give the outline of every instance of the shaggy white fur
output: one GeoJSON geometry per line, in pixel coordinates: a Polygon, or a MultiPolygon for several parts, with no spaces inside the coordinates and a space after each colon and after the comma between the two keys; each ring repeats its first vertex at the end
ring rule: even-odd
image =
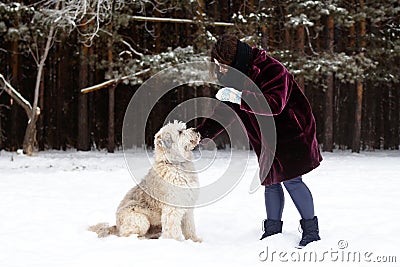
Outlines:
{"type": "Polygon", "coordinates": [[[142,181],[125,195],[116,212],[116,225],[110,227],[105,222],[89,227],[89,230],[97,233],[100,238],[112,234],[125,237],[135,233],[141,238],[156,238],[161,237],[179,240],[190,239],[196,242],[201,242],[200,238],[196,236],[193,212],[193,208],[198,196],[194,188],[198,188],[198,178],[192,160],[192,151],[200,141],[200,135],[191,128],[186,130],[186,123],[175,121],[162,127],[155,136],[154,143],[155,147],[154,156],[154,164],[142,181]]]}

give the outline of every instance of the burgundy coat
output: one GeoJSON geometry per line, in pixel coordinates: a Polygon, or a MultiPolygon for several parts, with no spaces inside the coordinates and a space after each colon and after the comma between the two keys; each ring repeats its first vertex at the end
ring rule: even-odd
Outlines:
{"type": "MultiPolygon", "coordinates": [[[[267,186],[294,178],[307,173],[317,167],[322,159],[316,137],[316,125],[310,104],[293,77],[281,63],[268,55],[265,50],[253,48],[247,75],[258,87],[262,94],[249,88],[236,88],[242,92],[242,100],[240,105],[226,102],[241,120],[246,130],[251,145],[257,155],[260,169],[260,178],[263,185],[267,186]],[[274,119],[276,130],[276,144],[275,155],[265,152],[263,148],[268,147],[268,140],[261,136],[256,118],[270,117],[274,119]],[[258,100],[264,97],[269,104],[269,108],[264,104],[258,100]],[[251,108],[247,104],[251,102],[251,108]]],[[[197,128],[203,138],[214,138],[224,130],[222,126],[210,118],[203,121],[197,128]]]]}

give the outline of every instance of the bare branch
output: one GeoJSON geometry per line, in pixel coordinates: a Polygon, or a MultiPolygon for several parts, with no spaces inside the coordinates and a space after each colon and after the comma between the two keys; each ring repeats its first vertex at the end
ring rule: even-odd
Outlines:
{"type": "MultiPolygon", "coordinates": [[[[181,23],[196,24],[199,22],[194,20],[188,19],[167,18],[155,17],[135,16],[128,16],[130,19],[138,21],[157,22],[162,22],[181,23]]],[[[204,22],[205,24],[215,26],[232,26],[236,25],[234,23],[222,22],[204,22]]]]}
{"type": "Polygon", "coordinates": [[[309,47],[311,51],[314,55],[319,55],[319,53],[315,52],[315,51],[312,46],[310,36],[309,30],[307,26],[305,26],[307,36],[308,42],[309,47]]]}
{"type": "MultiPolygon", "coordinates": [[[[32,110],[32,118],[39,114],[37,111],[38,107],[39,91],[41,81],[43,70],[48,54],[49,51],[53,42],[54,34],[54,29],[55,27],[53,23],[50,27],[46,43],[43,54],[40,59],[39,65],[38,66],[38,70],[36,80],[35,88],[33,105],[32,110]]],[[[57,2],[56,5],[55,9],[58,10],[59,6],[59,2],[57,2]]]]}
{"type": "MultiPolygon", "coordinates": [[[[144,55],[144,54],[139,52],[132,47],[128,42],[122,39],[121,42],[129,48],[129,50],[138,56],[143,57],[144,55]]],[[[100,29],[100,31],[108,35],[108,36],[112,36],[112,34],[110,32],[100,29]]]]}
{"type": "Polygon", "coordinates": [[[39,64],[39,62],[35,54],[32,50],[30,45],[28,43],[28,47],[30,54],[31,52],[32,57],[34,60],[36,64],[37,67],[39,64]]]}
{"type": "Polygon", "coordinates": [[[127,80],[133,77],[141,75],[146,73],[150,71],[152,69],[148,68],[139,72],[129,75],[107,81],[100,84],[89,87],[82,89],[81,88],[81,93],[84,94],[91,92],[107,87],[118,83],[124,80],[127,80]]]}
{"type": "MultiPolygon", "coordinates": [[[[10,106],[4,104],[0,104],[0,108],[4,108],[10,110],[10,106]]],[[[0,115],[1,115],[1,114],[0,113],[0,115]]]]}
{"type": "Polygon", "coordinates": [[[90,41],[96,37],[101,25],[112,17],[112,8],[113,4],[120,8],[122,8],[127,0],[118,0],[114,1],[108,0],[96,0],[92,1],[86,0],[49,0],[45,1],[39,2],[40,10],[53,20],[56,25],[60,27],[70,27],[72,30],[77,29],[80,35],[86,38],[90,41]],[[85,25],[90,25],[94,28],[89,32],[81,32],[79,28],[85,27],[85,25]],[[59,4],[60,8],[53,8],[59,4]]]}
{"type": "Polygon", "coordinates": [[[127,46],[128,46],[129,50],[133,52],[135,54],[141,57],[142,57],[145,55],[135,50],[129,43],[124,40],[120,41],[127,46]]]}

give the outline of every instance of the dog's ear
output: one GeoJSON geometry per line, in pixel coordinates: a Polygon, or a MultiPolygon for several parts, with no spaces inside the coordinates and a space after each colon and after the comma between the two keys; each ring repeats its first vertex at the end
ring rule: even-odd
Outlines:
{"type": "Polygon", "coordinates": [[[172,144],[172,135],[171,137],[170,133],[166,133],[162,134],[157,134],[155,137],[155,142],[156,146],[159,146],[165,148],[171,148],[172,144]]]}
{"type": "Polygon", "coordinates": [[[162,135],[162,143],[165,148],[171,148],[173,141],[172,142],[172,137],[170,133],[166,133],[162,135]]]}

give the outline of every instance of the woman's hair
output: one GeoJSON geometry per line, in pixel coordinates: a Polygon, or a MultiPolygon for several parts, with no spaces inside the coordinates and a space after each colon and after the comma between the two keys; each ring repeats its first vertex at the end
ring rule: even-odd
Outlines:
{"type": "MultiPolygon", "coordinates": [[[[237,47],[238,39],[235,35],[229,34],[223,34],[218,40],[211,48],[210,54],[211,58],[211,62],[214,63],[214,59],[215,59],[220,63],[231,66],[233,63],[235,59],[237,47]]],[[[213,77],[215,74],[215,64],[211,64],[210,73],[213,77]]]]}
{"type": "Polygon", "coordinates": [[[211,60],[213,63],[215,57],[218,61],[219,62],[226,65],[231,65],[233,62],[235,58],[237,46],[238,39],[235,35],[229,34],[224,34],[224,35],[220,37],[216,43],[212,46],[211,51],[211,60]]]}

